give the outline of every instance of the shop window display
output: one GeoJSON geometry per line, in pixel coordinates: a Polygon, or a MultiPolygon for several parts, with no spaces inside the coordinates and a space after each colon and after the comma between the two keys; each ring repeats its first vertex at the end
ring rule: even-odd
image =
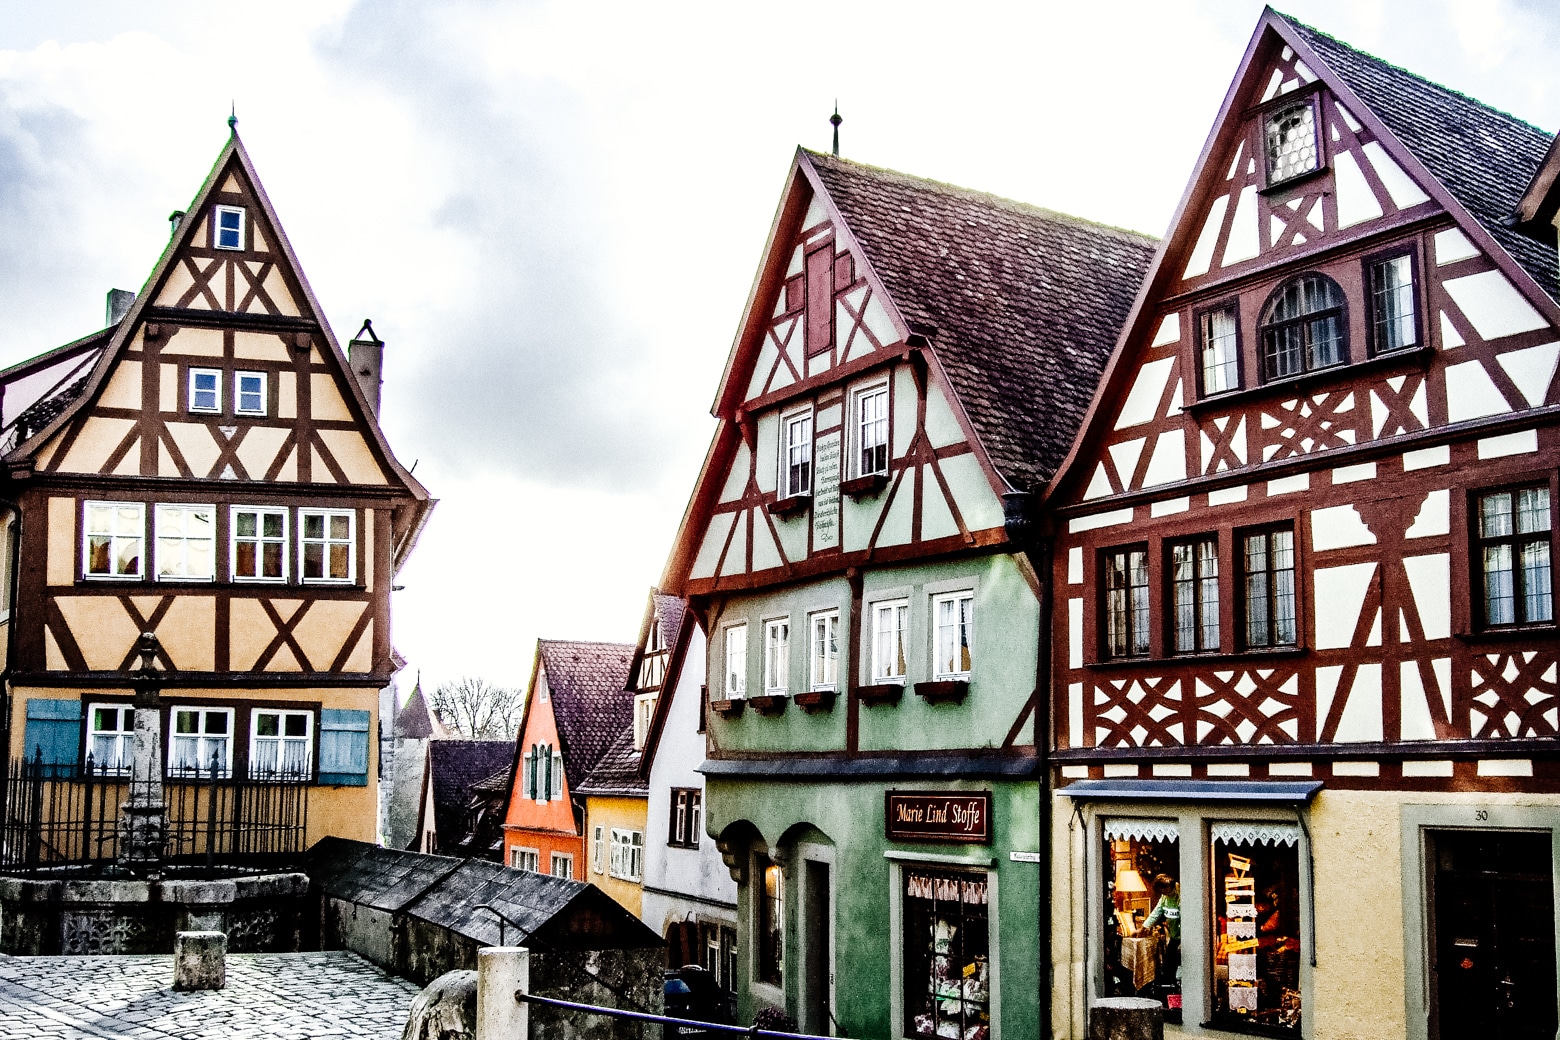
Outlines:
{"type": "Polygon", "coordinates": [[[781,867],[760,854],[756,859],[757,872],[761,882],[758,891],[758,981],[777,986],[783,985],[784,941],[784,880],[781,867]]]}
{"type": "Polygon", "coordinates": [[[1259,1027],[1300,1033],[1301,1022],[1300,957],[1299,828],[1294,824],[1215,823],[1211,829],[1212,847],[1214,930],[1211,937],[1213,958],[1213,1023],[1224,1028],[1259,1027]]]}
{"type": "Polygon", "coordinates": [[[990,1031],[989,950],[987,882],[983,875],[906,871],[904,897],[904,963],[906,1032],[908,1036],[960,1040],[988,1040],[990,1031]]]}
{"type": "Polygon", "coordinates": [[[1177,824],[1172,820],[1115,819],[1106,821],[1104,835],[1109,857],[1105,878],[1105,989],[1108,996],[1137,996],[1159,1000],[1166,1005],[1166,1021],[1181,1021],[1181,938],[1180,879],[1177,824]]]}

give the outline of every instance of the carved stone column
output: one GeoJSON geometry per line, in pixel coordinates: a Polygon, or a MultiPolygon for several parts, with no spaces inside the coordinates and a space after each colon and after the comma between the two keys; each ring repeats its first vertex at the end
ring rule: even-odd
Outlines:
{"type": "Polygon", "coordinates": [[[122,805],[118,862],[123,866],[155,869],[162,863],[167,841],[167,811],[163,790],[163,747],[159,671],[155,662],[162,649],[154,633],[142,633],[137,645],[140,663],[134,674],[135,702],[132,769],[129,801],[122,805]]]}

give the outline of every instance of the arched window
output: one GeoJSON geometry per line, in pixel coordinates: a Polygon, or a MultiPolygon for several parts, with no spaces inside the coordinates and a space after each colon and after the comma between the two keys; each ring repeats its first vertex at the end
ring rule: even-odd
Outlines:
{"type": "Polygon", "coordinates": [[[1309,273],[1297,277],[1281,286],[1269,300],[1260,323],[1264,379],[1271,381],[1342,363],[1349,359],[1343,295],[1336,283],[1321,274],[1309,273]]]}

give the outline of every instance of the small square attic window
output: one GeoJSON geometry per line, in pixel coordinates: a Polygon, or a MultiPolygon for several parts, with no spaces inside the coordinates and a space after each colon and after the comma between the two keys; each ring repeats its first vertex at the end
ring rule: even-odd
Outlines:
{"type": "Polygon", "coordinates": [[[244,250],[245,210],[239,207],[217,206],[215,212],[214,247],[218,249],[237,250],[244,250]]]}
{"type": "Polygon", "coordinates": [[[1307,99],[1274,111],[1267,116],[1264,124],[1266,148],[1268,185],[1276,184],[1318,169],[1318,148],[1316,136],[1316,120],[1312,102],[1307,99]]]}

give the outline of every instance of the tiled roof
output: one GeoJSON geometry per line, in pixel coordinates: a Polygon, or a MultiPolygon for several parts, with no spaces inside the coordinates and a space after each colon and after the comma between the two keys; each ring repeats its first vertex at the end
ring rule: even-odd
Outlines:
{"type": "Polygon", "coordinates": [[[617,737],[578,790],[585,794],[644,794],[648,792],[648,783],[640,774],[641,751],[635,748],[633,742],[633,727],[631,723],[617,737]]]}
{"type": "Polygon", "coordinates": [[[539,655],[550,693],[565,763],[566,776],[570,789],[577,787],[600,760],[616,736],[631,722],[633,697],[627,690],[629,667],[635,648],[630,644],[553,640],[539,640],[539,655]]]}
{"type": "Polygon", "coordinates": [[[661,636],[661,646],[670,648],[675,641],[682,625],[686,609],[684,601],[678,597],[661,594],[657,591],[653,596],[656,615],[660,620],[661,636]]]}
{"type": "Polygon", "coordinates": [[[431,737],[434,733],[435,724],[425,698],[418,682],[406,703],[396,713],[394,721],[394,736],[398,739],[421,739],[431,737]]]}
{"type": "Polygon", "coordinates": [[[906,322],[936,327],[931,344],[993,465],[1015,487],[1025,490],[1048,480],[1067,453],[1158,244],[1154,238],[1002,198],[812,152],[804,152],[906,322]]]}
{"type": "Polygon", "coordinates": [[[428,742],[429,766],[435,817],[435,827],[441,849],[453,848],[466,836],[467,806],[472,796],[474,785],[494,775],[495,771],[506,769],[512,761],[514,744],[509,740],[435,739],[428,742]]]}
{"type": "Polygon", "coordinates": [[[1506,225],[1553,141],[1553,135],[1519,119],[1358,50],[1326,34],[1283,16],[1334,72],[1365,102],[1390,130],[1552,298],[1560,299],[1555,246],[1537,241],[1506,225]]]}

